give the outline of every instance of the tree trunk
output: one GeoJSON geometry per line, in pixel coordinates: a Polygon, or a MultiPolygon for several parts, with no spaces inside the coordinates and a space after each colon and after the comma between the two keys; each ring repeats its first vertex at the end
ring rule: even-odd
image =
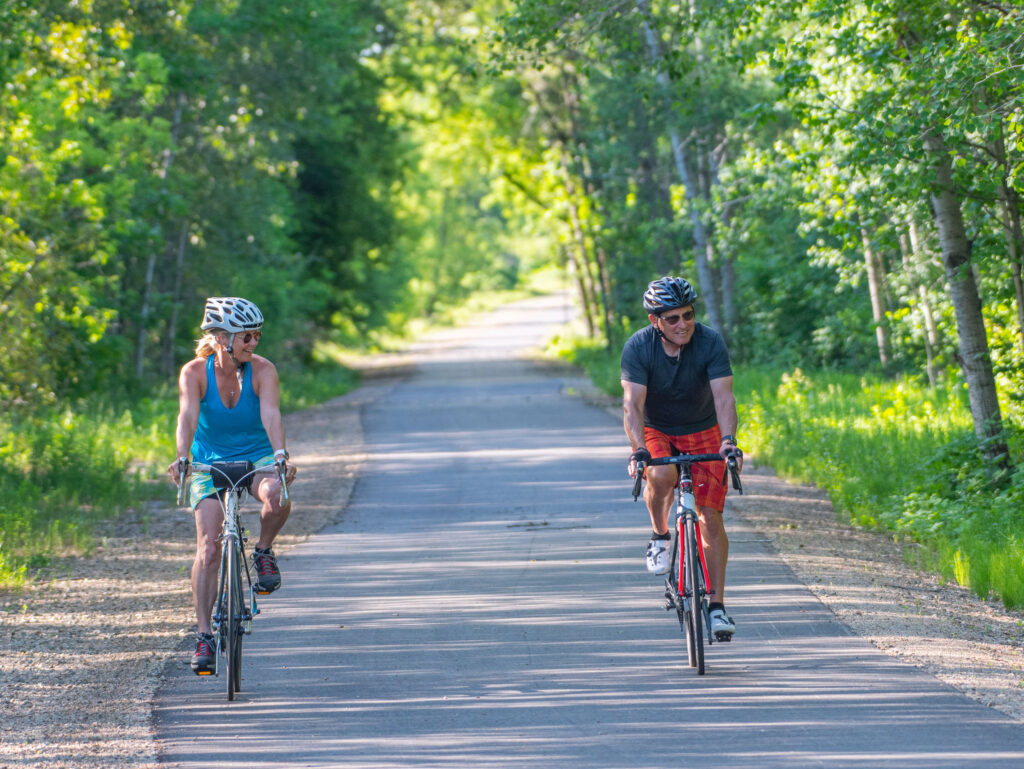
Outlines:
{"type": "MultiPolygon", "coordinates": [[[[659,219],[669,222],[674,219],[670,190],[657,173],[657,141],[650,128],[643,102],[638,100],[635,105],[634,118],[643,148],[636,159],[635,172],[637,176],[638,195],[645,203],[648,214],[653,221],[659,219]]],[[[680,250],[675,238],[658,231],[658,241],[655,245],[654,268],[657,276],[669,275],[676,268],[676,256],[680,250]]]]}
{"type": "Polygon", "coordinates": [[[1002,222],[1013,279],[1018,319],[1018,333],[1024,346],[1024,281],[1022,281],[1022,264],[1024,264],[1024,234],[1021,221],[1021,200],[1017,191],[1009,182],[1009,177],[1012,171],[1012,165],[1007,156],[1004,137],[1000,133],[988,148],[1002,168],[1000,184],[1000,196],[1002,208],[1002,222]]]}
{"type": "MultiPolygon", "coordinates": [[[[592,300],[591,309],[595,318],[603,318],[607,299],[601,295],[599,278],[595,279],[583,227],[579,215],[579,211],[576,199],[578,194],[573,180],[567,150],[563,144],[562,149],[562,164],[563,180],[566,190],[570,226],[576,251],[578,255],[577,266],[584,277],[592,300]]],[[[591,336],[595,335],[591,325],[591,336]]],[[[608,329],[604,328],[606,335],[608,329]]]]}
{"type": "MultiPolygon", "coordinates": [[[[706,315],[709,325],[720,331],[723,327],[709,255],[713,249],[700,214],[698,183],[688,166],[684,144],[677,129],[669,123],[668,131],[677,173],[684,188],[694,244],[694,252],[699,284],[698,289],[703,296],[706,315]]],[[[662,67],[661,43],[650,21],[645,19],[642,25],[651,61],[657,71],[656,80],[666,95],[670,92],[671,84],[669,77],[662,67]]],[[[641,0],[638,6],[645,16],[649,16],[648,0],[641,0]]],[[[671,110],[671,105],[666,103],[666,109],[671,110]]]]}
{"type": "Polygon", "coordinates": [[[989,352],[983,318],[981,301],[970,262],[969,246],[959,201],[955,195],[951,159],[942,139],[932,131],[925,135],[925,146],[933,155],[934,180],[930,195],[941,248],[942,259],[957,320],[960,363],[967,382],[971,411],[976,434],[981,442],[985,458],[1005,467],[1008,463],[1008,451],[1003,433],[995,379],[989,352]]]}
{"type": "Polygon", "coordinates": [[[1024,347],[1024,280],[1022,280],[1022,262],[1024,262],[1024,234],[1022,230],[1020,198],[1015,189],[1008,185],[1004,178],[1002,186],[1002,196],[1004,231],[1014,284],[1016,304],[1017,308],[1018,332],[1024,347]]]}
{"type": "MultiPolygon", "coordinates": [[[[593,182],[592,168],[586,153],[586,143],[579,135],[575,111],[577,94],[571,88],[563,88],[564,97],[572,146],[572,156],[575,160],[578,173],[583,185],[584,193],[596,212],[600,213],[600,196],[593,182]]],[[[615,324],[614,315],[615,298],[613,296],[606,253],[591,228],[587,228],[595,256],[597,275],[597,283],[603,296],[605,339],[607,345],[612,345],[611,330],[615,324]]]]}
{"type": "Polygon", "coordinates": [[[570,270],[570,276],[576,285],[579,296],[588,337],[592,339],[596,336],[596,330],[594,326],[594,315],[592,307],[592,302],[583,272],[580,267],[575,250],[570,246],[564,245],[560,248],[564,250],[570,270]]]}
{"type": "Polygon", "coordinates": [[[929,383],[933,388],[937,383],[937,373],[935,363],[935,352],[938,342],[937,330],[930,304],[925,283],[916,271],[924,262],[920,244],[916,221],[911,217],[908,228],[910,240],[909,262],[915,273],[913,280],[917,285],[918,303],[922,316],[924,328],[924,343],[926,355],[926,369],[929,383]]]}
{"type": "Polygon", "coordinates": [[[167,323],[167,330],[165,334],[165,344],[163,373],[167,377],[173,376],[176,370],[174,355],[177,325],[181,300],[181,288],[189,226],[187,220],[183,220],[180,226],[177,246],[176,265],[171,305],[171,313],[167,323]]]}
{"type": "MultiPolygon", "coordinates": [[[[155,292],[154,279],[157,256],[157,250],[152,248],[148,257],[139,315],[135,367],[136,378],[141,380],[144,374],[145,354],[148,347],[147,340],[147,327],[155,292]]],[[[179,93],[176,102],[170,132],[170,143],[164,151],[159,176],[164,181],[163,196],[167,194],[166,184],[169,173],[175,158],[177,138],[181,123],[181,115],[185,100],[184,94],[179,93]]],[[[174,245],[166,242],[165,251],[169,256],[174,245]]]]}
{"type": "Polygon", "coordinates": [[[883,277],[880,266],[867,230],[862,227],[861,232],[870,298],[875,329],[876,340],[881,364],[884,369],[888,370],[891,360],[890,347],[886,315],[887,311],[884,290],[882,285],[883,277]]]}
{"type": "Polygon", "coordinates": [[[135,375],[137,380],[142,380],[144,372],[145,353],[147,346],[147,329],[152,297],[156,258],[156,249],[152,249],[148,258],[141,306],[139,316],[139,324],[136,345],[135,375]]]}
{"type": "MultiPolygon", "coordinates": [[[[722,333],[728,346],[736,340],[736,328],[738,324],[738,314],[735,298],[735,267],[733,257],[728,253],[719,253],[718,269],[722,307],[723,323],[722,333]]],[[[708,152],[708,160],[711,172],[710,181],[711,187],[717,187],[719,183],[718,169],[721,165],[719,151],[720,147],[708,152]]],[[[736,203],[727,201],[723,204],[721,214],[721,229],[726,232],[730,229],[733,213],[736,207],[736,203]]]]}

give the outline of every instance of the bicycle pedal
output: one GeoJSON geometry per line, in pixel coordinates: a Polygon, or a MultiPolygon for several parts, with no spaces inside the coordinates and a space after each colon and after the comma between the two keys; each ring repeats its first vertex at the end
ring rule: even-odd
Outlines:
{"type": "Polygon", "coordinates": [[[212,671],[198,671],[197,674],[199,676],[207,676],[212,675],[212,671]]]}

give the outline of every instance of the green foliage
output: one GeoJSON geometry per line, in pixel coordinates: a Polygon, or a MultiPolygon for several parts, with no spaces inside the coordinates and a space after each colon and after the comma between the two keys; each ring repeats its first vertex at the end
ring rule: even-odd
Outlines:
{"type": "MultiPolygon", "coordinates": [[[[954,305],[958,274],[976,278],[980,307],[971,326],[988,342],[1002,414],[1012,426],[1024,419],[1023,235],[1024,137],[1021,8],[1013,3],[851,0],[642,2],[629,9],[559,0],[432,3],[415,0],[297,0],[38,2],[8,0],[0,18],[0,286],[0,399],[9,420],[60,420],[70,404],[106,399],[146,411],[139,399],[170,382],[191,353],[202,301],[209,294],[240,294],[256,300],[269,320],[261,350],[302,386],[283,395],[295,408],[348,387],[347,374],[319,367],[323,346],[371,347],[401,338],[478,291],[511,290],[533,267],[564,265],[583,308],[590,344],[566,340],[566,355],[588,367],[610,393],[618,389],[617,345],[644,317],[638,298],[649,279],[674,272],[697,278],[705,320],[719,311],[735,362],[791,371],[783,395],[824,409],[819,382],[850,404],[864,371],[894,378],[886,386],[913,392],[924,381],[937,426],[898,425],[904,406],[893,390],[861,404],[813,423],[757,390],[748,401],[752,424],[766,410],[788,444],[811,441],[814,472],[851,475],[850,485],[831,492],[858,520],[890,522],[923,537],[915,509],[886,502],[887,488],[857,470],[868,452],[907,484],[908,499],[933,499],[919,462],[971,432],[960,407],[965,299],[954,305]],[[936,163],[947,163],[966,230],[965,262],[946,275],[934,204],[936,163]],[[795,369],[856,373],[803,385],[795,369]],[[877,442],[894,430],[906,453],[877,442]]],[[[942,558],[966,575],[998,572],[952,537],[942,558]]],[[[22,448],[13,484],[32,483],[45,450],[22,448]]],[[[77,456],[88,450],[40,427],[30,430],[77,456]]],[[[12,539],[5,531],[2,568],[13,569],[12,539]]],[[[1004,502],[994,501],[990,518],[1002,521],[1004,502]]]]}

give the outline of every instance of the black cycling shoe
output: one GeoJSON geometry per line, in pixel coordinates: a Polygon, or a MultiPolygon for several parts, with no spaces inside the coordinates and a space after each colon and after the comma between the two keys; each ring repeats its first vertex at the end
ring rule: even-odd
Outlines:
{"type": "Polygon", "coordinates": [[[216,654],[216,646],[214,636],[210,634],[196,633],[196,647],[195,652],[191,660],[191,669],[198,675],[211,675],[215,672],[216,654]]]}
{"type": "Polygon", "coordinates": [[[257,593],[264,596],[275,591],[281,586],[281,577],[276,558],[271,549],[261,550],[256,548],[253,554],[253,565],[257,575],[256,585],[257,593]]]}

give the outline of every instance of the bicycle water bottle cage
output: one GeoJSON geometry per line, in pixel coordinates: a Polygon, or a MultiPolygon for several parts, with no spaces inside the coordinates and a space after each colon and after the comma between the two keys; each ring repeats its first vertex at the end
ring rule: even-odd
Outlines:
{"type": "MultiPolygon", "coordinates": [[[[246,474],[251,472],[254,468],[253,463],[246,461],[238,462],[216,462],[211,464],[211,475],[216,490],[223,491],[237,484],[246,474]]],[[[250,491],[252,475],[241,484],[240,488],[250,491]]]]}

